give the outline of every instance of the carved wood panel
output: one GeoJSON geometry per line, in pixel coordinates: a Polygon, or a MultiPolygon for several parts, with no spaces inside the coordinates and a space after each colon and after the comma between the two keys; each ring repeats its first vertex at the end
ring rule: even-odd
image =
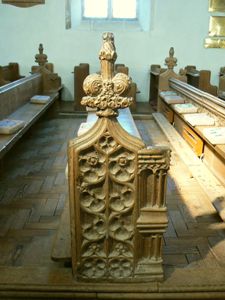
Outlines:
{"type": "Polygon", "coordinates": [[[162,263],[162,235],[167,225],[165,198],[166,176],[169,165],[170,150],[168,148],[156,147],[146,148],[142,140],[127,133],[117,121],[118,109],[127,107],[132,103],[132,99],[123,96],[124,91],[129,87],[131,79],[125,74],[119,73],[113,76],[114,62],[117,56],[112,33],[104,33],[103,38],[103,45],[99,54],[101,65],[101,74],[91,74],[85,80],[83,86],[87,96],[82,98],[81,104],[97,109],[98,120],[90,130],[70,141],[68,150],[69,190],[71,222],[71,248],[73,273],[76,279],[87,281],[105,281],[109,282],[120,281],[126,282],[131,281],[162,280],[163,276],[162,263]]]}
{"type": "Polygon", "coordinates": [[[136,157],[135,153],[125,148],[117,142],[111,134],[106,130],[99,138],[93,146],[80,152],[78,160],[82,185],[78,186],[80,193],[80,206],[82,223],[80,228],[81,232],[80,237],[82,246],[80,256],[80,272],[84,278],[112,278],[129,277],[133,273],[134,265],[134,217],[136,208],[135,205],[135,192],[136,180],[134,173],[136,161],[136,157]]]}

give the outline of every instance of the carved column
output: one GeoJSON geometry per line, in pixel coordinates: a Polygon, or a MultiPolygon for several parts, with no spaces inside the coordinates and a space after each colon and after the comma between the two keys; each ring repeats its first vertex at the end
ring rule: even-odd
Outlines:
{"type": "Polygon", "coordinates": [[[114,64],[117,57],[112,33],[104,33],[103,38],[103,44],[99,56],[101,64],[101,75],[97,74],[89,75],[84,82],[84,90],[88,96],[83,98],[81,104],[97,109],[98,120],[95,125],[86,133],[71,141],[68,148],[69,186],[70,210],[71,215],[72,265],[74,275],[77,280],[90,281],[105,281],[109,282],[120,281],[124,282],[150,280],[161,280],[163,276],[161,250],[161,239],[167,223],[165,200],[165,178],[169,163],[169,149],[160,148],[146,149],[144,143],[139,139],[130,135],[121,127],[116,118],[118,114],[117,109],[128,107],[133,99],[121,96],[129,87],[131,80],[126,74],[119,73],[113,76],[114,64]]]}
{"type": "Polygon", "coordinates": [[[169,167],[170,150],[166,147],[154,148],[148,149],[143,149],[138,152],[138,179],[139,183],[138,190],[139,216],[137,220],[138,238],[138,243],[141,250],[138,254],[140,260],[136,272],[136,276],[142,278],[143,280],[147,278],[154,278],[159,280],[163,279],[162,259],[162,242],[163,234],[166,230],[168,221],[167,218],[167,211],[165,199],[166,185],[166,178],[169,167]]]}

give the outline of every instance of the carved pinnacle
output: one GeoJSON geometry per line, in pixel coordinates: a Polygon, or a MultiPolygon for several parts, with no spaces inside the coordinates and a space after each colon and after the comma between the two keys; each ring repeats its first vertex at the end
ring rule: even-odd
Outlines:
{"type": "Polygon", "coordinates": [[[43,53],[43,51],[44,49],[42,44],[39,44],[39,54],[36,54],[35,57],[35,62],[36,62],[40,65],[38,66],[43,66],[48,62],[47,57],[47,55],[43,53]]]}
{"type": "Polygon", "coordinates": [[[92,74],[86,77],[83,84],[83,88],[85,92],[88,96],[82,98],[81,104],[93,108],[97,108],[97,115],[106,117],[118,115],[117,110],[119,108],[123,108],[127,107],[132,103],[133,99],[131,98],[119,96],[129,89],[131,80],[127,75],[122,73],[118,73],[113,77],[114,68],[114,64],[117,57],[116,49],[114,43],[114,37],[112,33],[107,32],[103,34],[103,44],[101,48],[99,53],[99,57],[101,65],[101,75],[97,74],[92,74]]]}
{"type": "Polygon", "coordinates": [[[169,51],[169,58],[168,56],[165,60],[165,65],[167,65],[168,69],[173,69],[177,64],[177,60],[174,56],[174,49],[172,46],[169,51]]]}

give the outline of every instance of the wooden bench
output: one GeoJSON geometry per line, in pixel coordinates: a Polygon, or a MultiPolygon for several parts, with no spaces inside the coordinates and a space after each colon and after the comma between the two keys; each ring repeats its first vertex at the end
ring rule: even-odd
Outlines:
{"type": "Polygon", "coordinates": [[[218,93],[218,97],[224,100],[225,100],[225,67],[221,67],[220,69],[219,76],[219,80],[218,93]]]}
{"type": "Polygon", "coordinates": [[[0,66],[0,86],[2,86],[11,82],[15,81],[24,77],[25,76],[21,76],[19,72],[19,64],[17,63],[9,63],[8,65],[4,66],[0,66]]]}
{"type": "Polygon", "coordinates": [[[42,90],[42,78],[41,74],[34,74],[19,80],[13,83],[8,84],[0,88],[0,118],[3,119],[8,118],[6,119],[20,120],[25,122],[25,126],[17,132],[13,134],[5,135],[0,133],[0,158],[2,158],[11,148],[16,142],[44,113],[56,100],[58,97],[58,93],[54,93],[50,94],[50,100],[45,104],[33,104],[29,102],[30,98],[35,95],[39,95],[43,93],[42,90]]]}
{"type": "Polygon", "coordinates": [[[200,70],[200,71],[196,69],[196,66],[187,66],[185,67],[187,79],[187,83],[195,87],[212,95],[217,96],[218,92],[218,90],[217,86],[213,85],[210,83],[211,77],[211,71],[207,70],[200,70]]]}
{"type": "Polygon", "coordinates": [[[174,122],[173,121],[173,115],[171,111],[168,106],[165,106],[165,102],[161,101],[161,97],[159,97],[160,92],[164,91],[168,91],[170,89],[169,84],[169,79],[173,78],[178,79],[185,82],[187,81],[187,79],[186,75],[182,72],[181,71],[178,75],[174,70],[174,68],[177,64],[177,60],[174,56],[174,50],[172,46],[169,51],[169,55],[170,56],[165,59],[165,63],[168,67],[166,71],[159,74],[158,83],[157,103],[157,110],[164,113],[166,117],[170,119],[170,123],[174,122]]]}
{"type": "Polygon", "coordinates": [[[160,102],[158,99],[158,95],[160,91],[164,90],[168,90],[168,78],[176,78],[185,81],[187,81],[184,70],[180,69],[179,74],[178,74],[174,72],[174,68],[177,64],[177,60],[174,56],[174,49],[172,46],[169,51],[169,55],[170,56],[165,59],[165,64],[168,68],[161,68],[161,66],[157,64],[154,64],[150,66],[150,76],[149,97],[149,102],[155,109],[159,104],[160,106],[160,102]]]}
{"type": "Polygon", "coordinates": [[[36,60],[41,62],[38,67],[32,69],[36,71],[31,75],[0,87],[0,120],[6,119],[24,121],[24,126],[15,133],[4,135],[6,134],[0,134],[0,160],[24,134],[48,109],[59,97],[59,93],[62,87],[58,84],[62,82],[61,81],[57,74],[52,73],[45,65],[47,62],[47,56],[40,52],[41,56],[36,56],[36,60]],[[30,102],[30,99],[36,95],[46,95],[50,97],[48,101],[44,104],[35,104],[30,102]]]}
{"type": "Polygon", "coordinates": [[[150,78],[149,95],[149,104],[150,104],[154,107],[158,106],[157,105],[158,91],[159,79],[159,75],[167,70],[166,68],[161,68],[161,66],[156,64],[154,64],[150,66],[150,78]]]}
{"type": "Polygon", "coordinates": [[[159,113],[160,111],[177,130],[190,146],[196,154],[198,156],[207,164],[212,171],[221,181],[225,186],[225,145],[220,144],[220,145],[213,144],[208,140],[204,134],[204,129],[206,128],[225,127],[225,105],[224,101],[198,89],[184,82],[171,78],[169,81],[170,90],[174,91],[185,99],[185,103],[191,103],[198,108],[198,112],[205,113],[215,120],[215,125],[199,126],[192,126],[185,118],[185,114],[179,113],[174,109],[174,105],[170,105],[165,102],[161,96],[160,100],[170,113],[166,114],[164,109],[160,105],[159,113]]]}
{"type": "Polygon", "coordinates": [[[74,67],[74,105],[74,109],[78,111],[83,111],[85,110],[84,106],[83,106],[80,104],[82,97],[86,96],[85,95],[83,88],[83,82],[85,78],[89,75],[89,64],[87,63],[80,63],[79,65],[74,67]]]}
{"type": "Polygon", "coordinates": [[[53,64],[48,62],[47,57],[48,59],[47,54],[43,53],[44,49],[42,44],[39,44],[39,53],[35,55],[35,61],[39,64],[31,67],[31,72],[32,74],[36,73],[40,73],[42,76],[42,89],[43,93],[52,93],[57,92],[61,93],[62,88],[61,79],[56,72],[55,74],[54,71],[54,66],[53,64]]]}
{"type": "MultiPolygon", "coordinates": [[[[211,203],[217,211],[222,220],[225,221],[225,187],[213,174],[209,169],[196,155],[192,150],[187,143],[178,132],[173,125],[169,123],[162,113],[156,112],[158,113],[153,113],[153,117],[167,138],[174,150],[180,158],[185,164],[189,168],[190,176],[195,178],[202,188],[207,196],[205,198],[206,202],[210,201],[211,203]]],[[[195,200],[193,198],[193,206],[195,200]]],[[[190,188],[190,193],[192,192],[190,188]]]]}

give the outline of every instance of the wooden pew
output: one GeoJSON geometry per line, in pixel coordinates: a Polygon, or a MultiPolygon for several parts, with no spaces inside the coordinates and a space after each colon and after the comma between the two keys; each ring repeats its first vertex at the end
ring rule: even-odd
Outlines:
{"type": "Polygon", "coordinates": [[[196,68],[196,66],[192,65],[188,65],[185,67],[187,79],[187,83],[197,88],[199,88],[199,76],[200,76],[199,72],[196,68]]]}
{"type": "Polygon", "coordinates": [[[35,60],[38,64],[38,66],[32,66],[31,68],[31,72],[32,74],[39,73],[41,74],[43,79],[42,82],[42,89],[43,93],[53,93],[57,92],[61,93],[62,88],[61,79],[56,72],[55,74],[54,72],[54,68],[53,64],[48,62],[47,57],[47,55],[43,53],[44,49],[42,44],[39,44],[39,53],[35,55],[35,60]]]}
{"type": "Polygon", "coordinates": [[[158,91],[159,79],[159,75],[167,70],[166,68],[161,68],[161,66],[156,64],[154,64],[150,66],[150,78],[149,95],[149,104],[150,104],[154,107],[158,106],[157,105],[158,91]]]}
{"type": "Polygon", "coordinates": [[[168,122],[173,123],[173,120],[174,116],[172,111],[169,107],[169,106],[164,103],[166,102],[161,101],[161,97],[159,97],[160,92],[170,90],[169,81],[169,79],[173,78],[178,79],[185,82],[187,81],[187,77],[184,73],[178,74],[174,72],[174,68],[177,64],[177,60],[174,56],[174,50],[172,46],[169,51],[169,55],[170,56],[165,59],[165,63],[168,67],[166,71],[161,73],[159,76],[158,87],[157,109],[157,111],[162,112],[166,117],[170,121],[168,122]]]}
{"type": "Polygon", "coordinates": [[[200,89],[214,96],[217,96],[217,86],[211,85],[210,81],[211,79],[211,71],[207,70],[202,70],[200,71],[199,80],[199,89],[200,89]]]}
{"type": "Polygon", "coordinates": [[[118,73],[114,75],[114,63],[117,57],[114,44],[114,39],[112,33],[104,33],[103,38],[103,44],[99,56],[101,64],[101,74],[92,74],[85,80],[84,89],[88,96],[82,98],[82,104],[96,109],[96,117],[90,112],[88,120],[93,126],[74,139],[69,142],[68,149],[68,167],[69,201],[65,208],[53,251],[52,258],[56,260],[69,260],[72,264],[72,268],[75,281],[83,281],[88,283],[91,290],[97,282],[105,282],[110,290],[113,290],[115,281],[124,283],[124,289],[129,291],[129,282],[159,281],[163,280],[162,255],[162,237],[167,225],[166,205],[165,200],[166,174],[169,167],[170,150],[166,147],[146,147],[137,130],[128,107],[133,99],[121,96],[129,86],[130,80],[127,75],[118,73]],[[103,87],[93,88],[93,83],[97,80],[102,83],[103,87]],[[122,126],[126,124],[128,133],[122,126]],[[120,114],[118,118],[118,108],[120,114]]]}
{"type": "Polygon", "coordinates": [[[174,147],[179,151],[178,154],[186,163],[190,171],[206,192],[209,199],[218,212],[221,218],[225,221],[225,105],[224,101],[184,82],[171,78],[169,82],[170,91],[174,92],[185,101],[184,105],[177,105],[173,104],[167,104],[168,100],[161,94],[161,101],[165,102],[174,115],[174,121],[170,126],[168,120],[161,118],[164,116],[155,116],[159,121],[158,123],[174,147]],[[187,150],[181,147],[182,143],[172,130],[171,126],[178,132],[189,147],[187,150]],[[184,108],[191,109],[196,108],[198,113],[187,113],[184,108]],[[182,106],[184,110],[180,110],[182,106]]]}
{"type": "Polygon", "coordinates": [[[51,78],[49,70],[45,76],[44,64],[40,70],[35,73],[31,75],[0,87],[0,119],[18,120],[24,122],[24,126],[18,131],[14,133],[6,135],[4,134],[0,134],[0,158],[2,158],[23,135],[48,109],[59,97],[59,88],[55,89],[55,84],[53,81],[52,87],[48,79],[51,78]],[[30,103],[30,98],[35,95],[47,95],[51,98],[44,104],[36,104],[30,103]]]}
{"type": "Polygon", "coordinates": [[[197,107],[197,112],[206,114],[214,120],[214,125],[200,125],[192,126],[185,118],[186,113],[180,113],[175,109],[176,107],[172,104],[170,105],[166,103],[164,99],[160,97],[164,103],[173,114],[173,122],[171,122],[184,139],[186,140],[197,156],[201,157],[202,161],[206,163],[215,175],[225,184],[225,144],[214,144],[208,139],[204,133],[205,128],[210,128],[214,129],[218,127],[225,127],[225,105],[224,101],[207,93],[195,88],[188,84],[172,78],[169,81],[170,89],[176,92],[180,96],[184,98],[185,103],[190,103],[197,107]]]}
{"type": "Polygon", "coordinates": [[[8,65],[4,66],[0,66],[0,86],[2,86],[6,84],[22,78],[25,76],[21,76],[19,72],[19,64],[17,63],[9,63],[8,65]]]}
{"type": "Polygon", "coordinates": [[[219,76],[219,80],[218,93],[218,97],[224,100],[225,100],[225,67],[221,67],[220,69],[219,76]]]}
{"type": "Polygon", "coordinates": [[[84,111],[85,109],[85,107],[80,104],[81,100],[85,95],[83,88],[83,82],[85,78],[89,75],[89,64],[87,63],[80,63],[79,65],[74,67],[74,105],[74,109],[78,111],[84,111]]]}
{"type": "Polygon", "coordinates": [[[217,96],[218,91],[217,90],[217,86],[211,85],[210,81],[211,79],[211,71],[207,70],[202,70],[198,71],[196,68],[196,66],[187,66],[185,67],[187,79],[187,83],[208,93],[212,95],[217,96]]]}

